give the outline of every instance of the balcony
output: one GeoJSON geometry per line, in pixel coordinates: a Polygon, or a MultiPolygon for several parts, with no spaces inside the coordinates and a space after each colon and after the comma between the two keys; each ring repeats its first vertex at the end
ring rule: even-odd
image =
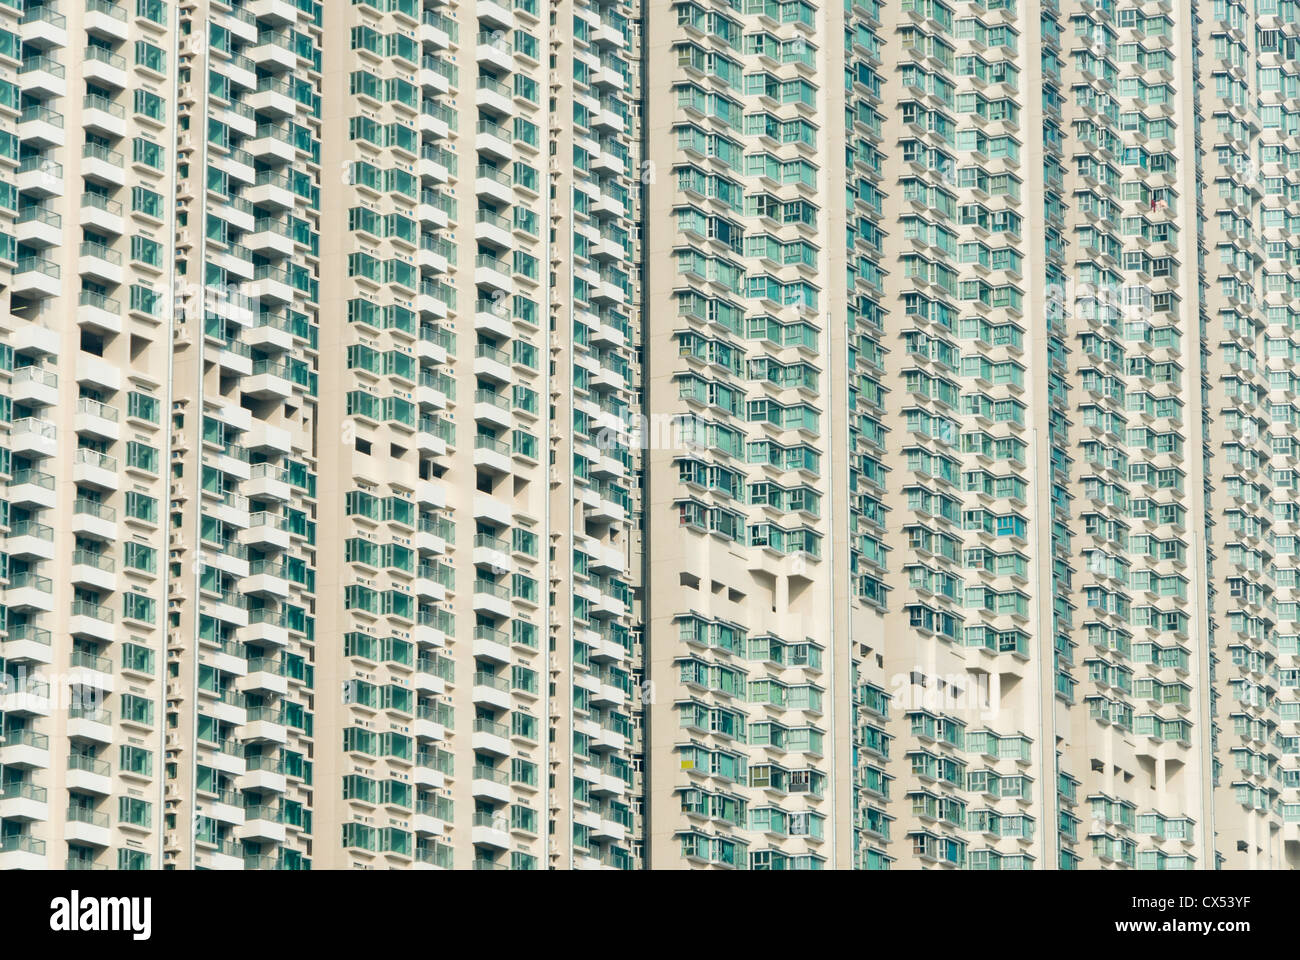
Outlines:
{"type": "Polygon", "coordinates": [[[422,614],[413,631],[413,638],[420,648],[440,648],[446,646],[446,635],[443,625],[434,618],[422,614]]]}
{"type": "Polygon", "coordinates": [[[246,598],[240,593],[234,590],[221,590],[218,598],[208,605],[207,610],[212,617],[236,628],[246,626],[248,622],[248,603],[246,598]]]}
{"type": "Polygon", "coordinates": [[[258,360],[253,363],[251,375],[244,378],[240,385],[241,390],[244,395],[263,400],[271,399],[284,400],[290,399],[293,395],[292,383],[287,365],[271,360],[258,360]]]}
{"type": "Polygon", "coordinates": [[[279,259],[293,256],[295,244],[287,224],[282,218],[270,217],[263,217],[256,220],[254,231],[246,236],[245,243],[248,249],[264,257],[279,259]]]}
{"type": "Polygon", "coordinates": [[[84,290],[80,292],[76,319],[79,326],[91,332],[113,334],[121,333],[122,327],[121,302],[100,294],[84,290]]]}
{"type": "Polygon", "coordinates": [[[449,303],[455,303],[455,289],[439,281],[429,280],[422,280],[419,284],[415,301],[415,305],[423,319],[442,320],[447,316],[449,303]]]}
{"type": "Polygon", "coordinates": [[[112,642],[115,638],[115,615],[113,610],[104,605],[84,600],[74,600],[71,605],[68,629],[70,634],[75,637],[81,637],[104,642],[112,642]]]}
{"type": "Polygon", "coordinates": [[[474,276],[475,284],[482,290],[486,291],[488,297],[505,298],[513,288],[511,277],[511,266],[505,259],[486,254],[480,254],[475,257],[475,269],[474,276]]]}
{"type": "Polygon", "coordinates": [[[58,296],[62,291],[61,269],[56,262],[33,256],[19,258],[13,274],[11,289],[14,294],[30,299],[43,299],[58,296]]]}
{"type": "Polygon", "coordinates": [[[254,256],[251,250],[240,244],[227,244],[224,250],[220,249],[214,244],[208,248],[209,261],[226,272],[228,282],[232,284],[248,282],[255,275],[254,256]]]}
{"type": "Polygon", "coordinates": [[[79,754],[73,754],[68,757],[65,775],[65,784],[68,788],[104,796],[111,796],[113,784],[110,764],[104,760],[79,754]]]}
{"type": "Polygon", "coordinates": [[[61,245],[63,238],[63,227],[61,215],[36,204],[22,206],[14,223],[14,236],[17,241],[30,247],[49,248],[61,245]]]}
{"type": "Polygon", "coordinates": [[[83,484],[105,491],[116,491],[120,484],[119,463],[116,458],[88,448],[78,448],[73,457],[73,480],[78,484],[83,484]]]}
{"type": "Polygon", "coordinates": [[[441,770],[436,768],[435,761],[430,754],[417,754],[416,765],[411,772],[411,779],[414,784],[431,789],[441,789],[445,784],[445,773],[441,770]]]}
{"type": "Polygon", "coordinates": [[[488,67],[490,72],[499,71],[511,74],[515,69],[513,46],[508,39],[508,34],[491,31],[480,31],[476,37],[475,58],[479,65],[488,67]]]}
{"type": "Polygon", "coordinates": [[[442,15],[430,10],[425,10],[420,29],[420,41],[428,43],[440,50],[447,50],[453,41],[458,38],[458,27],[457,23],[442,15]]]}
{"type": "Polygon", "coordinates": [[[509,527],[513,520],[513,509],[509,503],[493,495],[477,493],[473,501],[473,516],[476,521],[483,521],[499,527],[509,527]]]}
{"type": "Polygon", "coordinates": [[[65,96],[67,91],[66,69],[57,59],[38,55],[25,58],[18,72],[23,90],[37,99],[43,100],[65,96]]]}
{"type": "Polygon", "coordinates": [[[249,13],[262,23],[278,26],[296,24],[299,14],[298,8],[292,0],[249,0],[245,7],[249,13]]]}
{"type": "Polygon", "coordinates": [[[420,452],[430,456],[438,457],[446,454],[448,449],[448,442],[447,437],[451,432],[443,426],[443,421],[429,417],[422,417],[418,422],[415,440],[417,448],[420,452]]]}
{"type": "Polygon", "coordinates": [[[504,476],[515,472],[511,457],[511,449],[509,445],[494,438],[480,435],[475,437],[474,463],[477,468],[493,474],[504,476]]]}
{"type": "Polygon", "coordinates": [[[83,176],[96,183],[110,187],[120,187],[126,185],[125,157],[120,153],[96,144],[84,144],[82,151],[81,171],[83,176]]]}
{"type": "Polygon", "coordinates": [[[88,241],[80,244],[79,250],[78,273],[81,277],[112,286],[120,285],[125,277],[121,253],[103,244],[88,241]]]}
{"type": "Polygon", "coordinates": [[[620,753],[627,749],[627,736],[624,734],[599,728],[590,741],[592,748],[598,751],[609,751],[620,753]]]}
{"type": "Polygon", "coordinates": [[[251,790],[281,794],[286,792],[288,784],[282,761],[267,756],[254,756],[247,759],[247,772],[236,780],[237,789],[246,791],[251,790]]]}
{"type": "Polygon", "coordinates": [[[53,609],[52,582],[51,578],[29,573],[11,574],[9,585],[5,593],[7,607],[9,611],[26,613],[49,612],[53,609]]]}
{"type": "Polygon", "coordinates": [[[475,145],[476,151],[480,154],[488,156],[500,162],[508,162],[512,160],[514,153],[512,134],[502,125],[490,120],[481,120],[476,124],[475,145]]]}
{"type": "Polygon", "coordinates": [[[210,654],[210,660],[200,656],[205,663],[209,663],[216,670],[238,677],[246,675],[248,662],[246,658],[246,651],[243,645],[234,641],[223,641],[209,640],[205,638],[204,644],[215,643],[219,644],[218,648],[210,654]]]}
{"type": "Polygon", "coordinates": [[[80,436],[89,436],[101,441],[114,442],[121,438],[120,413],[116,408],[89,398],[82,397],[77,400],[74,416],[74,430],[80,436]]]}
{"type": "MultiPolygon", "coordinates": [[[[116,562],[111,556],[82,549],[74,550],[69,577],[72,584],[102,591],[113,591],[117,589],[116,562]]],[[[107,673],[112,673],[111,665],[107,673]]]]}
{"type": "Polygon", "coordinates": [[[445,822],[451,818],[451,811],[435,804],[424,802],[417,802],[415,813],[411,820],[411,827],[417,833],[427,836],[442,836],[445,832],[445,822]]]}
{"type": "Polygon", "coordinates": [[[97,695],[112,692],[114,685],[113,674],[114,670],[112,660],[79,650],[74,650],[70,657],[70,669],[66,680],[71,686],[86,688],[97,691],[97,695]]]}
{"type": "Polygon", "coordinates": [[[253,363],[250,348],[233,333],[228,336],[219,329],[220,324],[209,317],[205,322],[205,336],[209,338],[214,348],[210,354],[221,369],[242,379],[251,375],[253,363]]]}
{"type": "Polygon", "coordinates": [[[445,555],[447,547],[445,534],[449,533],[445,526],[437,523],[427,518],[422,517],[414,539],[414,547],[422,553],[445,555]]]}
{"type": "Polygon", "coordinates": [[[114,101],[99,95],[89,94],[83,97],[81,119],[82,127],[89,133],[115,140],[122,140],[127,134],[127,124],[125,108],[114,101]]]}
{"type": "Polygon", "coordinates": [[[588,768],[596,771],[597,777],[591,785],[590,790],[593,795],[607,797],[622,797],[626,791],[626,785],[622,777],[614,773],[609,765],[601,767],[594,767],[588,768]]]}
{"type": "Polygon", "coordinates": [[[498,770],[479,763],[473,769],[471,784],[471,793],[475,799],[493,801],[497,803],[508,803],[513,798],[507,774],[503,771],[498,770]]]}
{"type": "Polygon", "coordinates": [[[495,299],[480,298],[477,302],[474,317],[474,329],[476,333],[504,340],[512,338],[515,334],[513,317],[511,317],[507,298],[495,299]]]}
{"type": "Polygon", "coordinates": [[[260,500],[270,500],[286,503],[292,499],[292,489],[288,481],[288,472],[268,464],[264,463],[251,466],[249,479],[243,482],[243,491],[248,497],[260,500]]]}
{"type": "Polygon", "coordinates": [[[50,766],[49,739],[47,735],[27,730],[11,730],[0,739],[0,766],[12,769],[25,770],[46,769],[50,766]]]}
{"type": "Polygon", "coordinates": [[[492,380],[503,385],[515,383],[515,377],[511,365],[510,355],[499,349],[485,344],[481,344],[475,347],[474,372],[476,376],[492,380]]]}
{"type": "Polygon", "coordinates": [[[489,534],[478,534],[474,537],[472,562],[474,566],[485,568],[495,575],[510,573],[514,568],[514,562],[511,555],[509,542],[489,534]]]}
{"type": "Polygon", "coordinates": [[[255,90],[245,96],[245,102],[259,114],[275,120],[279,120],[295,116],[297,109],[297,103],[292,86],[287,81],[272,77],[266,77],[259,80],[255,90]]]}
{"type": "Polygon", "coordinates": [[[454,390],[454,381],[450,381],[445,375],[432,375],[422,369],[415,395],[416,402],[422,408],[422,412],[433,412],[445,410],[448,405],[449,394],[448,389],[454,390]]]}
{"type": "Polygon", "coordinates": [[[499,850],[505,850],[510,847],[509,820],[506,816],[500,814],[476,813],[472,821],[471,836],[472,843],[478,846],[486,846],[499,850]]]}
{"type": "Polygon", "coordinates": [[[218,405],[214,408],[210,408],[210,416],[218,420],[236,432],[245,433],[250,430],[254,422],[251,411],[241,407],[227,404],[228,405],[218,405]]]}
{"type": "Polygon", "coordinates": [[[288,738],[287,729],[278,708],[264,707],[254,707],[247,710],[247,723],[241,726],[237,734],[240,741],[284,745],[288,738]]]}
{"type": "Polygon", "coordinates": [[[244,198],[255,207],[266,208],[279,212],[290,211],[295,207],[296,198],[291,181],[286,177],[273,171],[263,171],[257,177],[254,185],[244,189],[244,198]]]}
{"type": "MultiPolygon", "coordinates": [[[[6,637],[0,641],[0,658],[12,664],[36,664],[49,665],[53,660],[52,635],[49,630],[30,624],[14,624],[9,627],[6,637]]],[[[4,763],[0,759],[0,767],[4,763]]]]}
{"type": "MultiPolygon", "coordinates": [[[[250,522],[250,505],[247,497],[231,492],[226,492],[215,498],[215,502],[205,503],[205,513],[210,516],[237,530],[247,529],[250,522]]],[[[210,495],[209,491],[203,492],[210,495]]]]}
{"type": "Polygon", "coordinates": [[[510,636],[506,632],[483,626],[477,626],[475,630],[472,651],[474,657],[503,665],[511,663],[510,636]]]}
{"type": "Polygon", "coordinates": [[[91,33],[107,37],[120,42],[125,42],[129,37],[128,12],[123,5],[112,0],[87,0],[83,23],[86,30],[91,33]]]}
{"type": "MultiPolygon", "coordinates": [[[[247,769],[243,745],[231,737],[214,741],[199,741],[200,748],[208,748],[206,752],[201,752],[201,762],[219,771],[236,776],[242,775],[247,769]]],[[[243,810],[237,806],[232,808],[232,812],[238,815],[228,822],[241,823],[243,810]]],[[[238,803],[238,794],[230,803],[238,803]]]]}
{"type": "Polygon", "coordinates": [[[254,420],[245,434],[244,441],[249,450],[267,453],[273,456],[292,455],[292,437],[288,430],[274,426],[262,420],[254,420]]]}
{"type": "Polygon", "coordinates": [[[592,835],[593,839],[611,842],[622,842],[625,838],[625,829],[621,824],[602,818],[592,829],[592,835]]]}
{"type": "Polygon", "coordinates": [[[424,741],[442,742],[446,736],[445,714],[440,712],[437,707],[421,706],[417,708],[415,719],[412,724],[412,731],[417,738],[424,741]]]}
{"type": "Polygon", "coordinates": [[[81,196],[78,224],[112,236],[121,236],[126,231],[122,205],[117,201],[94,194],[88,193],[81,196]]]}
{"type": "Polygon", "coordinates": [[[421,192],[420,202],[416,211],[417,217],[423,226],[435,229],[442,229],[449,225],[452,202],[433,190],[425,190],[421,192]]]}
{"type": "Polygon", "coordinates": [[[245,869],[245,862],[241,844],[234,842],[222,842],[216,849],[207,853],[207,866],[209,870],[234,871],[241,871],[245,869]]]}
{"type": "Polygon", "coordinates": [[[591,71],[590,78],[592,85],[596,87],[608,88],[617,91],[624,90],[626,83],[620,62],[611,57],[605,55],[601,60],[602,67],[591,71]]]}
{"type": "Polygon", "coordinates": [[[107,542],[116,542],[118,538],[117,510],[105,504],[85,498],[78,498],[73,505],[71,526],[74,533],[86,537],[107,542]]]}
{"type": "Polygon", "coordinates": [[[626,36],[623,28],[612,23],[602,21],[599,26],[593,27],[589,34],[589,38],[593,43],[603,46],[608,46],[620,51],[626,47],[626,36]]]}
{"type": "MultiPolygon", "coordinates": [[[[432,509],[443,509],[447,503],[446,488],[442,483],[432,480],[418,480],[415,484],[414,500],[422,507],[432,509]]],[[[445,544],[435,552],[444,552],[445,544]]]]}
{"type": "Polygon", "coordinates": [[[84,59],[78,64],[87,82],[92,81],[103,86],[119,90],[125,89],[128,85],[128,67],[126,59],[120,55],[98,46],[86,46],[84,50],[84,59]]]}
{"type": "MultiPolygon", "coordinates": [[[[486,614],[500,618],[509,618],[512,612],[509,589],[503,584],[498,584],[486,579],[477,579],[474,584],[472,602],[475,613],[486,614]]],[[[477,656],[477,637],[474,649],[477,656]]]]}
{"type": "Polygon", "coordinates": [[[41,151],[52,148],[65,146],[66,137],[64,116],[40,104],[35,104],[24,109],[19,117],[17,131],[19,138],[29,143],[32,148],[41,151]]]}
{"type": "Polygon", "coordinates": [[[253,230],[259,214],[252,203],[245,194],[240,196],[228,196],[221,198],[209,198],[212,211],[227,220],[232,228],[247,232],[253,230]]]}
{"type": "MultiPolygon", "coordinates": [[[[420,148],[420,158],[417,168],[424,186],[429,187],[447,185],[454,170],[458,169],[458,163],[454,154],[450,154],[439,147],[430,144],[420,148]]],[[[431,71],[425,70],[423,76],[438,76],[431,71]]]]}
{"type": "Polygon", "coordinates": [[[628,214],[627,209],[623,201],[605,194],[593,198],[590,208],[590,212],[598,216],[618,218],[625,218],[628,214]]]}
{"type": "Polygon", "coordinates": [[[282,551],[288,549],[291,543],[291,537],[284,517],[266,512],[250,513],[248,530],[241,531],[241,541],[244,545],[264,550],[282,551]]]}
{"type": "Polygon", "coordinates": [[[279,615],[263,609],[249,611],[247,626],[241,629],[240,636],[246,642],[279,648],[287,647],[290,637],[287,627],[283,624],[279,615]]]}
{"type": "Polygon", "coordinates": [[[231,685],[215,687],[211,684],[199,687],[200,705],[204,713],[224,723],[236,726],[242,726],[247,720],[246,699],[240,691],[231,685]]]}
{"type": "Polygon", "coordinates": [[[511,30],[514,26],[514,14],[504,0],[477,0],[475,7],[475,15],[481,25],[500,30],[511,30]]]}
{"type": "Polygon", "coordinates": [[[242,544],[230,539],[209,540],[205,539],[200,543],[204,550],[202,555],[204,564],[241,579],[249,574],[249,565],[247,548],[242,544]]]}
{"type": "MultiPolygon", "coordinates": [[[[257,160],[264,164],[286,165],[295,161],[297,154],[297,149],[286,125],[278,124],[260,124],[256,127],[253,137],[247,143],[248,152],[257,160]]],[[[290,239],[290,254],[292,251],[292,241],[287,235],[284,239],[290,239]]]]}
{"type": "Polygon", "coordinates": [[[6,551],[10,558],[31,561],[52,560],[54,555],[54,532],[52,527],[35,521],[14,521],[6,538],[6,551]]]}
{"type": "Polygon", "coordinates": [[[65,188],[64,171],[62,164],[41,155],[33,155],[24,160],[18,167],[14,184],[19,191],[34,200],[43,200],[52,197],[62,197],[65,188]]]}
{"type": "Polygon", "coordinates": [[[620,113],[613,110],[603,108],[598,111],[594,111],[592,117],[592,128],[603,133],[621,135],[625,133],[627,129],[626,119],[620,113]]]}
{"type": "Polygon", "coordinates": [[[58,375],[51,370],[35,365],[17,368],[14,372],[10,381],[10,394],[13,401],[27,406],[48,407],[58,404],[58,375]]]}
{"type": "MultiPolygon", "coordinates": [[[[245,823],[244,799],[238,789],[227,789],[215,790],[206,787],[198,793],[214,795],[213,799],[200,798],[199,810],[220,824],[237,826],[245,823]]],[[[242,776],[246,768],[241,760],[235,777],[242,776]]],[[[222,769],[219,764],[213,763],[214,768],[222,769]]]]}
{"type": "Polygon", "coordinates": [[[294,42],[292,31],[287,29],[263,30],[259,33],[256,43],[246,48],[246,55],[261,69],[273,73],[281,73],[295,70],[298,65],[298,58],[293,48],[294,42]]]}
{"type": "Polygon", "coordinates": [[[69,709],[67,725],[67,736],[90,740],[103,744],[111,744],[113,740],[113,730],[111,716],[107,710],[84,706],[74,706],[69,709]]]}
{"type": "MultiPolygon", "coordinates": [[[[498,710],[509,710],[511,706],[511,695],[508,679],[484,672],[478,672],[474,675],[471,699],[476,706],[485,706],[498,710]]],[[[501,735],[503,739],[508,737],[508,732],[503,729],[501,735]]],[[[474,731],[478,732],[477,720],[474,731]]]]}
{"type": "Polygon", "coordinates": [[[475,194],[498,204],[507,205],[512,204],[514,200],[514,194],[513,185],[508,175],[496,168],[485,164],[480,164],[475,170],[475,194]]]}
{"type": "Polygon", "coordinates": [[[51,474],[33,469],[22,469],[13,473],[6,487],[6,497],[11,506],[17,506],[29,509],[46,509],[54,506],[56,498],[55,489],[55,477],[51,474]]]}
{"type": "Polygon", "coordinates": [[[110,846],[112,841],[112,833],[108,815],[83,806],[75,805],[67,809],[64,833],[66,841],[106,848],[110,846]]]}
{"type": "Polygon", "coordinates": [[[23,834],[0,837],[0,870],[43,870],[48,869],[45,841],[23,834]]]}
{"type": "Polygon", "coordinates": [[[244,692],[254,692],[264,695],[285,696],[288,691],[288,680],[284,674],[282,661],[276,658],[255,658],[248,661],[246,674],[237,681],[240,690],[244,692]]]}
{"type": "Polygon", "coordinates": [[[10,674],[0,674],[0,713],[29,718],[48,717],[51,709],[50,692],[50,684],[29,676],[20,679],[10,674]]]}
{"type": "Polygon", "coordinates": [[[413,593],[424,602],[434,603],[443,601],[446,597],[447,590],[439,574],[438,566],[428,563],[420,563],[416,571],[416,576],[411,587],[413,593]]]}
{"type": "Polygon", "coordinates": [[[245,480],[249,477],[251,469],[249,453],[247,449],[235,443],[226,443],[219,453],[214,455],[215,466],[223,472],[231,475],[240,480],[245,480]]]}
{"type": "Polygon", "coordinates": [[[76,379],[79,384],[88,384],[93,387],[112,393],[122,389],[122,370],[117,365],[92,354],[82,352],[76,358],[76,379]]]}
{"type": "Polygon", "coordinates": [[[282,811],[267,805],[253,805],[245,807],[245,823],[236,829],[236,834],[241,840],[267,843],[283,843],[287,837],[282,811]]]}
{"type": "Polygon", "coordinates": [[[415,673],[412,678],[412,685],[420,693],[431,696],[440,696],[446,692],[446,680],[437,667],[434,659],[422,655],[417,661],[415,673]]]}
{"type": "Polygon", "coordinates": [[[417,256],[417,264],[423,271],[438,274],[447,274],[449,267],[449,257],[455,257],[455,248],[447,241],[441,238],[435,240],[428,234],[421,234],[417,256]]]}

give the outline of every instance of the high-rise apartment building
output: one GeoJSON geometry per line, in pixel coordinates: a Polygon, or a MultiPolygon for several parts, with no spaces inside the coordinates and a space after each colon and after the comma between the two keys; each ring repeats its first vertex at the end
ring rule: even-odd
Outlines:
{"type": "Polygon", "coordinates": [[[1300,500],[1300,147],[1300,4],[1295,0],[305,0],[0,0],[0,868],[102,869],[1203,869],[1300,865],[1300,500]]]}

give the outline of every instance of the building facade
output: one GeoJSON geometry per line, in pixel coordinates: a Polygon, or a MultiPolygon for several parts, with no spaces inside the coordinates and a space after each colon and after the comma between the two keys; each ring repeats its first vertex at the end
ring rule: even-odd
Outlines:
{"type": "Polygon", "coordinates": [[[0,609],[0,869],[1279,869],[1300,864],[1300,583],[1296,582],[1300,245],[1300,7],[1295,0],[679,0],[639,4],[603,0],[0,0],[0,609]]]}

